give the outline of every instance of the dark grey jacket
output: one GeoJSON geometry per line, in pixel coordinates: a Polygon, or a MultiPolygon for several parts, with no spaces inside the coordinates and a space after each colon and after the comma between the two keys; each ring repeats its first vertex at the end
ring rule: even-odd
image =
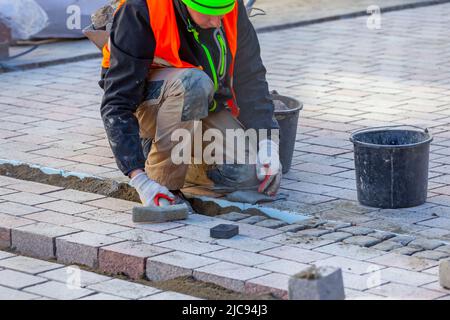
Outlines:
{"type": "MultiPolygon", "coordinates": [[[[115,15],[110,36],[110,47],[111,57],[109,69],[103,69],[100,85],[104,90],[104,95],[101,107],[101,113],[112,150],[115,156],[119,169],[126,175],[136,169],[145,168],[145,159],[139,135],[139,126],[134,113],[146,96],[146,79],[152,63],[156,45],[155,38],[151,29],[147,5],[145,0],[128,0],[115,15]]],[[[238,0],[239,9],[238,24],[238,44],[235,61],[234,78],[234,87],[237,103],[240,109],[239,119],[246,128],[263,129],[275,129],[279,126],[273,116],[274,106],[271,100],[266,79],[266,71],[260,56],[260,48],[256,33],[248,17],[242,0],[238,0]]],[[[204,70],[208,70],[205,56],[191,34],[187,30],[183,13],[176,10],[177,20],[180,37],[180,59],[194,65],[205,66],[204,70]]],[[[217,66],[220,53],[211,36],[213,29],[205,30],[197,28],[204,43],[210,50],[214,61],[217,66]]],[[[227,81],[221,83],[221,90],[214,96],[219,102],[227,99],[227,81]]]]}

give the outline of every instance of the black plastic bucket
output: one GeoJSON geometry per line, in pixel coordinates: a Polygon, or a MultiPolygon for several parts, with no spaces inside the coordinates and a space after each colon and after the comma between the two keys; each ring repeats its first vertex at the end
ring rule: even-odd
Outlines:
{"type": "Polygon", "coordinates": [[[275,105],[275,115],[280,127],[280,161],[282,165],[282,172],[286,173],[290,170],[292,161],[296,138],[299,114],[303,107],[303,104],[299,101],[293,98],[281,95],[279,95],[276,91],[272,91],[271,97],[275,105]]]}
{"type": "Polygon", "coordinates": [[[360,130],[353,133],[350,140],[354,145],[355,167],[358,199],[361,204],[378,208],[404,208],[417,206],[425,203],[427,196],[429,159],[430,144],[433,139],[428,130],[410,126],[390,126],[360,130]]]}

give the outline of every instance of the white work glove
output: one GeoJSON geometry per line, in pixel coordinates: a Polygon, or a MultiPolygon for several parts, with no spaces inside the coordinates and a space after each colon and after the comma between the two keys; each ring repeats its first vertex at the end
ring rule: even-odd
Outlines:
{"type": "Polygon", "coordinates": [[[138,174],[129,181],[130,186],[134,187],[138,193],[142,203],[145,206],[161,206],[173,204],[175,200],[174,196],[166,187],[161,185],[155,181],[149,179],[146,173],[144,172],[138,174]]]}
{"type": "Polygon", "coordinates": [[[279,147],[274,141],[270,140],[261,140],[258,145],[258,153],[256,167],[257,172],[256,173],[258,179],[261,183],[258,190],[260,193],[264,193],[270,196],[275,196],[277,193],[280,187],[282,175],[282,167],[279,158],[279,147]]]}

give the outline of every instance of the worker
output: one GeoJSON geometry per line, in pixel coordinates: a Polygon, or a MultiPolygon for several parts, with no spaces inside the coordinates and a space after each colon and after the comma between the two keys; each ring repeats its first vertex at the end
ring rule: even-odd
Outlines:
{"type": "Polygon", "coordinates": [[[130,178],[130,185],[136,189],[144,206],[158,205],[152,200],[162,195],[176,203],[183,200],[180,190],[188,183],[199,184],[217,191],[255,190],[273,196],[277,193],[281,180],[281,166],[278,153],[278,144],[271,134],[280,128],[274,116],[274,105],[271,99],[266,78],[266,71],[260,55],[260,47],[256,33],[248,17],[244,3],[240,0],[122,0],[114,15],[108,42],[103,49],[102,75],[100,85],[105,90],[100,111],[109,141],[119,169],[130,178]],[[257,157],[254,163],[182,164],[174,163],[172,153],[179,141],[173,141],[172,134],[181,129],[193,135],[199,123],[203,124],[201,130],[216,129],[225,134],[225,130],[268,130],[267,138],[257,140],[257,157]]]}

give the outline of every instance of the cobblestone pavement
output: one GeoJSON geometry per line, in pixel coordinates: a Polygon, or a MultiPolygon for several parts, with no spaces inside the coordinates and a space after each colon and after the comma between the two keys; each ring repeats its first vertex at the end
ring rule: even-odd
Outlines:
{"type": "Polygon", "coordinates": [[[309,21],[318,19],[322,19],[326,17],[343,15],[358,12],[365,12],[369,6],[374,5],[378,6],[382,11],[384,8],[410,4],[415,4],[427,2],[423,0],[379,0],[375,1],[367,0],[335,0],[331,1],[327,0],[282,0],[278,1],[264,0],[256,0],[254,7],[264,10],[266,13],[265,17],[259,16],[253,17],[252,20],[256,28],[262,28],[276,26],[303,21],[309,21]]]}
{"type": "MultiPolygon", "coordinates": [[[[347,299],[449,299],[450,291],[440,288],[438,281],[438,262],[436,256],[408,256],[397,253],[362,247],[351,242],[340,243],[341,239],[355,238],[368,233],[372,241],[391,237],[352,226],[327,223],[322,225],[321,238],[314,238],[312,234],[301,233],[308,229],[307,223],[291,225],[289,231],[259,222],[254,225],[248,223],[249,215],[232,213],[213,218],[193,213],[187,220],[158,224],[135,224],[131,222],[130,211],[135,203],[68,189],[55,188],[44,190],[40,184],[0,176],[0,189],[10,198],[0,197],[0,247],[12,248],[20,253],[46,260],[56,259],[57,264],[8,254],[0,250],[0,297],[36,298],[42,296],[50,298],[107,298],[111,295],[135,299],[160,294],[155,289],[115,279],[106,278],[90,273],[81,273],[81,289],[75,292],[66,286],[73,283],[72,270],[63,269],[65,265],[84,265],[109,274],[124,274],[133,279],[146,278],[153,281],[167,280],[182,276],[192,276],[200,281],[210,282],[235,291],[250,294],[262,294],[271,293],[280,298],[286,298],[289,277],[313,264],[319,266],[333,266],[342,268],[347,299]],[[231,223],[239,226],[240,234],[229,240],[217,240],[209,237],[209,228],[222,223],[231,223]]],[[[418,248],[427,246],[427,252],[441,253],[441,257],[450,255],[449,249],[440,243],[422,242],[416,244],[418,248]],[[441,251],[431,249],[446,248],[441,251]]],[[[164,293],[167,299],[181,297],[173,293],[164,293]]],[[[391,238],[393,243],[399,243],[400,239],[391,238]]]]}
{"type": "MultiPolygon", "coordinates": [[[[344,20],[260,35],[264,59],[268,69],[271,88],[301,100],[306,104],[300,118],[293,168],[283,179],[283,191],[289,194],[289,200],[269,205],[310,215],[312,219],[297,225],[284,225],[272,220],[257,221],[252,216],[220,217],[239,221],[245,233],[242,239],[211,244],[205,235],[207,227],[221,221],[195,216],[184,224],[152,226],[141,229],[131,225],[125,212],[129,210],[130,203],[94,195],[59,190],[1,177],[0,194],[0,241],[24,243],[20,250],[49,257],[60,251],[60,263],[72,263],[70,256],[83,251],[77,261],[94,266],[102,256],[99,247],[109,244],[115,254],[129,247],[115,238],[133,241],[144,239],[145,248],[133,250],[158,253],[150,260],[153,267],[169,265],[181,256],[187,265],[177,266],[169,270],[184,271],[238,290],[249,290],[266,286],[285,292],[287,274],[310,263],[325,263],[343,267],[349,296],[362,298],[367,296],[439,298],[449,294],[437,285],[437,262],[450,255],[447,243],[450,239],[450,183],[448,166],[450,81],[447,75],[450,70],[450,50],[447,43],[450,4],[383,14],[381,30],[368,30],[365,18],[344,20]],[[351,130],[387,124],[407,124],[428,127],[435,137],[432,147],[428,203],[420,207],[398,210],[379,210],[358,205],[356,199],[352,147],[348,139],[351,130]],[[265,267],[249,265],[248,253],[239,250],[254,252],[254,260],[265,267]],[[381,274],[383,281],[372,288],[366,283],[381,274]],[[244,270],[242,278],[234,279],[231,275],[240,274],[230,258],[244,270]],[[169,251],[180,243],[187,246],[182,253],[169,251]],[[204,255],[202,262],[188,260],[191,254],[204,255]],[[157,242],[169,242],[161,248],[146,248],[157,242]],[[209,267],[210,262],[219,264],[214,268],[209,267]]],[[[0,75],[0,158],[15,160],[121,180],[107,143],[98,109],[102,92],[93,84],[99,73],[97,60],[0,75]]],[[[142,273],[143,255],[135,252],[138,268],[135,272],[142,273]]]]}
{"type": "Polygon", "coordinates": [[[174,292],[164,291],[141,284],[114,278],[83,270],[76,266],[65,266],[61,264],[18,255],[4,251],[0,251],[0,300],[116,300],[186,300],[197,299],[194,297],[174,292]]]}

